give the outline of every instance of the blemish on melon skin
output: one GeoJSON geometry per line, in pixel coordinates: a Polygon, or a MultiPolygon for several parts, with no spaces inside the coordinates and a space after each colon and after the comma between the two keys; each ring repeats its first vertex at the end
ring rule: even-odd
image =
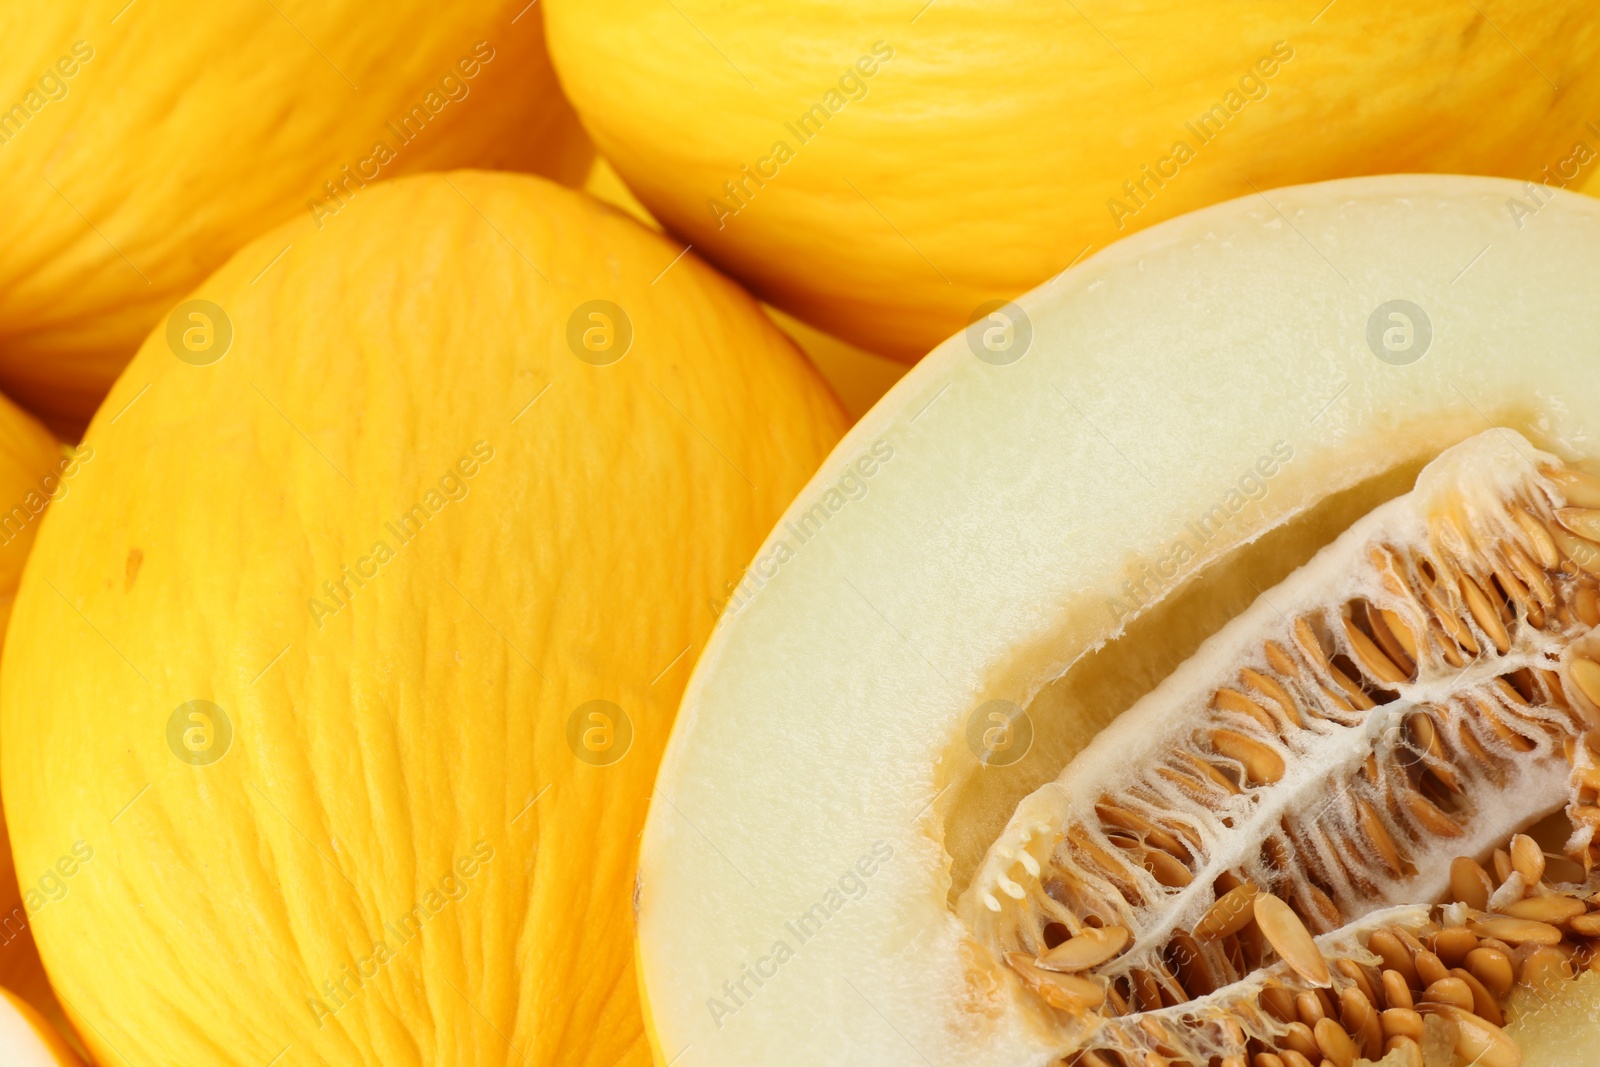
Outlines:
{"type": "Polygon", "coordinates": [[[144,559],[144,553],[140,548],[134,547],[129,550],[125,565],[125,591],[130,591],[135,583],[144,559]]]}

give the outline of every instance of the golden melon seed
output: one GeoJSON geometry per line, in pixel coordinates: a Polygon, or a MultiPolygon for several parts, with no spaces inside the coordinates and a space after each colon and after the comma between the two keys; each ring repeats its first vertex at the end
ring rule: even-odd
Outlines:
{"type": "Polygon", "coordinates": [[[1395,685],[1409,681],[1409,673],[1403,671],[1368,637],[1349,618],[1342,618],[1342,622],[1347,640],[1361,665],[1377,680],[1386,684],[1395,685]]]}
{"type": "Polygon", "coordinates": [[[1318,1047],[1325,1057],[1338,1067],[1353,1067],[1358,1051],[1349,1036],[1340,1025],[1329,1018],[1324,1017],[1315,1025],[1313,1033],[1318,1047]]]}
{"type": "Polygon", "coordinates": [[[1585,913],[1587,909],[1583,902],[1564,896],[1551,895],[1529,897],[1509,903],[1501,909],[1502,913],[1512,918],[1525,919],[1557,926],[1585,913]]]}
{"type": "Polygon", "coordinates": [[[1465,962],[1467,970],[1483,984],[1498,1001],[1509,996],[1516,977],[1509,955],[1499,949],[1484,946],[1470,952],[1465,962]]]}
{"type": "Polygon", "coordinates": [[[1469,924],[1469,928],[1481,937],[1492,937],[1516,946],[1528,943],[1547,946],[1559,944],[1562,939],[1560,930],[1546,923],[1515,918],[1491,918],[1469,924]]]}
{"type": "Polygon", "coordinates": [[[1505,1021],[1496,999],[1483,983],[1464,968],[1452,968],[1452,976],[1465,984],[1472,994],[1471,1011],[1498,1026],[1503,1026],[1505,1021]]]}
{"type": "Polygon", "coordinates": [[[1105,1000],[1105,989],[1095,982],[1073,974],[1056,973],[1039,968],[1028,955],[1020,953],[1011,953],[1006,960],[1040,996],[1047,1003],[1056,1009],[1077,1014],[1099,1007],[1105,1000]]]}
{"type": "Polygon", "coordinates": [[[1308,1026],[1315,1027],[1318,1021],[1326,1017],[1326,1011],[1320,998],[1312,991],[1303,991],[1295,996],[1297,1018],[1308,1026]]]}
{"type": "Polygon", "coordinates": [[[1539,947],[1523,960],[1518,977],[1520,984],[1538,991],[1547,991],[1552,987],[1572,977],[1574,972],[1571,964],[1565,955],[1549,947],[1539,947]]]}
{"type": "Polygon", "coordinates": [[[1433,939],[1433,951],[1446,966],[1455,967],[1460,965],[1471,951],[1478,947],[1478,937],[1464,927],[1449,927],[1439,932],[1433,939]]]}
{"type": "Polygon", "coordinates": [[[1443,979],[1448,977],[1449,973],[1448,969],[1436,954],[1430,951],[1424,950],[1415,953],[1413,960],[1419,980],[1425,988],[1434,984],[1443,979]]]}
{"type": "Polygon", "coordinates": [[[1556,510],[1557,520],[1568,530],[1580,537],[1593,541],[1600,541],[1600,511],[1592,507],[1567,507],[1556,510]]]}
{"type": "Polygon", "coordinates": [[[1521,1067],[1522,1057],[1520,1050],[1499,1027],[1475,1015],[1471,1011],[1452,1004],[1432,1004],[1425,1007],[1423,1012],[1438,1015],[1456,1025],[1455,1052],[1466,1062],[1479,1067],[1521,1067]]]}
{"type": "Polygon", "coordinates": [[[1099,965],[1116,956],[1128,943],[1130,932],[1125,926],[1110,926],[1101,928],[1088,928],[1039,956],[1036,961],[1037,967],[1058,972],[1071,972],[1085,970],[1099,965]]]}
{"type": "Polygon", "coordinates": [[[1262,893],[1254,899],[1254,914],[1257,925],[1279,956],[1299,975],[1315,985],[1327,985],[1331,980],[1326,961],[1301,920],[1287,904],[1272,894],[1262,893]]]}
{"type": "Polygon", "coordinates": [[[1193,930],[1193,935],[1197,940],[1208,941],[1233,935],[1254,919],[1253,901],[1259,890],[1254,884],[1246,882],[1223,894],[1210,908],[1193,930]]]}
{"type": "Polygon", "coordinates": [[[1463,902],[1473,909],[1481,911],[1486,909],[1494,887],[1488,875],[1476,861],[1468,857],[1458,857],[1451,862],[1450,877],[1451,896],[1454,900],[1463,902]]]}
{"type": "Polygon", "coordinates": [[[1546,570],[1556,570],[1560,565],[1561,557],[1549,532],[1541,523],[1526,511],[1520,508],[1514,508],[1511,512],[1513,518],[1529,541],[1536,555],[1538,563],[1546,570]]]}
{"type": "Polygon", "coordinates": [[[1542,849],[1532,838],[1522,834],[1517,834],[1511,840],[1511,856],[1513,868],[1522,875],[1526,885],[1530,887],[1538,884],[1543,877],[1545,862],[1542,849]]]}
{"type": "Polygon", "coordinates": [[[1320,1057],[1320,1050],[1316,1042],[1311,1028],[1304,1023],[1297,1020],[1288,1024],[1285,1033],[1281,1039],[1281,1046],[1286,1057],[1291,1053],[1307,1057],[1314,1056],[1320,1057]]]}
{"type": "Polygon", "coordinates": [[[1424,990],[1420,998],[1420,1003],[1425,1006],[1429,1004],[1451,1004],[1469,1011],[1473,1006],[1473,998],[1470,988],[1457,977],[1448,976],[1430,983],[1424,990]]]}
{"type": "Polygon", "coordinates": [[[1381,980],[1384,996],[1384,1003],[1392,1007],[1412,1009],[1414,1002],[1410,988],[1405,977],[1399,971],[1387,969],[1382,972],[1381,980]]]}
{"type": "Polygon", "coordinates": [[[1600,508],[1600,479],[1572,467],[1553,467],[1540,472],[1551,480],[1563,494],[1567,505],[1575,507],[1594,509],[1600,508]]]}
{"type": "Polygon", "coordinates": [[[1569,672],[1577,687],[1592,705],[1600,706],[1600,663],[1583,656],[1574,656],[1569,666],[1569,672]]]}
{"type": "Polygon", "coordinates": [[[1385,1037],[1404,1036],[1420,1041],[1423,1035],[1424,1024],[1421,1015],[1410,1007],[1401,1006],[1385,1009],[1380,1015],[1381,1024],[1385,1037]]]}
{"type": "Polygon", "coordinates": [[[1572,932],[1581,936],[1595,938],[1600,938],[1600,913],[1590,913],[1573,917],[1567,921],[1566,925],[1572,932]]]}
{"type": "Polygon", "coordinates": [[[1407,987],[1417,988],[1421,986],[1410,952],[1390,930],[1377,930],[1369,938],[1369,947],[1383,959],[1384,965],[1388,970],[1399,974],[1407,987]]]}
{"type": "Polygon", "coordinates": [[[1274,784],[1281,779],[1286,769],[1283,758],[1269,746],[1253,738],[1233,730],[1219,729],[1211,732],[1211,744],[1219,754],[1238,761],[1244,768],[1249,784],[1254,786],[1274,784]]]}
{"type": "Polygon", "coordinates": [[[1467,604],[1472,616],[1494,644],[1497,652],[1503,654],[1510,649],[1510,637],[1497,610],[1492,606],[1487,596],[1476,582],[1467,576],[1463,576],[1460,585],[1461,593],[1467,604]]]}
{"type": "Polygon", "coordinates": [[[1579,588],[1574,598],[1574,609],[1580,620],[1589,627],[1600,626],[1600,591],[1591,586],[1586,585],[1579,588]]]}

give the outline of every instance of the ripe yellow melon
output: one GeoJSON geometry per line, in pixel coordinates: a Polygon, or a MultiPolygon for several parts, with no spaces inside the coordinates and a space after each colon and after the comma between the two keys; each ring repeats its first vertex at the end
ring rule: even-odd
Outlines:
{"type": "Polygon", "coordinates": [[[657,1063],[784,1064],[1293,1067],[1383,1059],[1389,1067],[1573,1067],[1594,1060],[1600,892],[1600,445],[1600,202],[1558,191],[1519,222],[1520,182],[1461,176],[1381,176],[1279,189],[1210,207],[1121,241],[943,343],[856,425],[770,534],[690,681],[640,848],[638,951],[657,1063]]]}
{"type": "Polygon", "coordinates": [[[845,340],[910,362],[965,324],[983,302],[1013,297],[1111,242],[1165,218],[1258,189],[1358,174],[1419,171],[1486,173],[1560,183],[1595,165],[1600,139],[1586,124],[1600,115],[1600,22],[1591,5],[1571,0],[1535,8],[1434,1],[1409,7],[1403,21],[1379,0],[1351,0],[1269,12],[1253,2],[1059,7],[1012,0],[1005,3],[815,0],[726,4],[632,0],[547,0],[551,50],[561,81],[599,147],[656,217],[771,303],[845,340]]]}
{"type": "Polygon", "coordinates": [[[43,870],[66,858],[65,892],[34,914],[41,955],[79,1031],[102,1062],[390,1064],[609,1064],[646,1062],[632,959],[632,894],[636,843],[678,697],[731,586],[765,531],[844,429],[836,401],[751,299],[679,246],[585,196],[532,177],[456,171],[377,185],[322,231],[300,219],[250,244],[192,294],[190,328],[150,335],[87,432],[97,458],[45,522],[18,596],[0,690],[0,772],[21,870],[43,870]]]}
{"type": "Polygon", "coordinates": [[[0,219],[0,387],[61,425],[80,429],[141,340],[187,291],[263,230],[298,214],[331,225],[368,181],[443,166],[493,166],[580,181],[590,151],[548,65],[540,7],[527,10],[525,0],[468,0],[443,6],[409,1],[393,4],[279,2],[242,5],[129,4],[126,0],[24,0],[0,12],[0,189],[8,209],[0,219]]]}

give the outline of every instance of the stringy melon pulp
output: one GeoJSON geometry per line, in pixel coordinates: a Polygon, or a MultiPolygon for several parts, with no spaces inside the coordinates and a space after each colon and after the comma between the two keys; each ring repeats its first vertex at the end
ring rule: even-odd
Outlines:
{"type": "MultiPolygon", "coordinates": [[[[1600,774],[1584,736],[1600,719],[1600,650],[1599,545],[1579,533],[1600,536],[1600,481],[1569,469],[1512,431],[1498,428],[1452,448],[1423,471],[1413,492],[1374,510],[1242,613],[1019,807],[957,907],[981,944],[1012,967],[1045,1019],[1086,1064],[1144,1063],[1149,1053],[1185,1062],[1278,1066],[1283,1051],[1348,1063],[1353,1048],[1376,1060],[1392,1044],[1405,1051],[1410,1016],[1375,1014],[1449,993],[1412,974],[1414,990],[1386,999],[1367,935],[1396,923],[1425,942],[1442,936],[1459,966],[1483,937],[1510,941],[1477,958],[1479,970],[1497,973],[1553,940],[1563,968],[1588,967],[1600,919],[1585,907],[1600,774]],[[1537,870],[1489,879],[1469,858],[1490,856],[1520,829],[1564,808],[1574,824],[1559,875],[1538,851],[1537,870]],[[1331,987],[1335,1001],[1274,1013],[1266,987],[1295,995],[1331,987]],[[1426,912],[1382,913],[1387,906],[1467,899],[1431,922],[1426,912]],[[1256,896],[1282,897],[1294,914],[1274,925],[1256,896]],[[1506,930],[1490,913],[1551,920],[1506,930]],[[1320,952],[1309,950],[1308,930],[1328,937],[1320,952]],[[1346,964],[1330,974],[1324,953],[1346,964]],[[1476,875],[1482,889],[1453,884],[1476,875]],[[1323,1014],[1344,1024],[1331,1034],[1323,1014]]],[[[1494,1006],[1487,1054],[1467,1025],[1452,1039],[1463,1062],[1520,1063],[1494,1006]]]]}

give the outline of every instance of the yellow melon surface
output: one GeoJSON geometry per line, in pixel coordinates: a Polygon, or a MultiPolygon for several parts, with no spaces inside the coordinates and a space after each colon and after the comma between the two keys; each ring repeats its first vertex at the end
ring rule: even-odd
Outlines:
{"type": "Polygon", "coordinates": [[[88,430],[97,457],[46,520],[23,582],[0,676],[0,773],[24,872],[67,862],[66,890],[34,916],[45,965],[92,1052],[105,1063],[603,1065],[647,1062],[631,954],[634,862],[657,765],[684,685],[727,595],[769,527],[845,428],[836,399],[752,300],[678,245],[587,197],[531,177],[454,171],[382,184],[321,231],[302,219],[249,245],[193,294],[205,313],[188,339],[151,334],[88,430]]]}
{"type": "Polygon", "coordinates": [[[559,91],[546,54],[541,9],[520,0],[465,0],[444,5],[407,0],[376,5],[348,0],[195,5],[104,0],[15,0],[0,7],[0,250],[0,386],[62,427],[80,430],[122,366],[172,305],[244,244],[291,216],[315,217],[330,226],[371,180],[447,166],[493,166],[580,181],[591,150],[559,91]]]}
{"type": "Polygon", "coordinates": [[[1399,172],[1483,173],[1570,185],[1600,165],[1600,136],[1585,124],[1600,119],[1600,17],[1586,0],[1529,6],[1432,0],[1407,6],[1404,19],[1384,0],[1266,6],[1252,1],[1063,5],[1017,0],[756,0],[734,4],[700,0],[546,0],[552,55],[564,86],[602,152],[657,219],[776,306],[865,349],[912,361],[968,323],[983,302],[1014,297],[1124,236],[1202,206],[1286,185],[1353,175],[1399,172]]]}

